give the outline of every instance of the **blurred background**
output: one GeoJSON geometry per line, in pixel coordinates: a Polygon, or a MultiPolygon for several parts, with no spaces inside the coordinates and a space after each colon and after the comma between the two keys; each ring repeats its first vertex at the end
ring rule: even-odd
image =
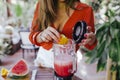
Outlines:
{"type": "MultiPolygon", "coordinates": [[[[87,75],[88,75],[92,76],[96,75],[97,77],[91,78],[91,80],[104,80],[102,79],[111,80],[108,78],[113,78],[113,74],[115,76],[113,80],[120,80],[120,0],[81,0],[81,2],[83,2],[89,5],[93,8],[94,11],[95,21],[96,35],[98,40],[98,44],[96,48],[92,51],[89,51],[83,48],[79,51],[84,51],[82,52],[87,54],[83,55],[81,54],[77,56],[80,58],[79,59],[78,63],[79,62],[84,58],[84,63],[81,64],[83,65],[89,66],[88,64],[92,65],[91,66],[90,69],[87,67],[89,69],[86,69],[88,73],[87,75]],[[98,72],[101,72],[104,71],[101,75],[102,75],[102,78],[97,79],[98,76],[98,72]],[[90,74],[92,73],[88,70],[95,68],[94,69],[93,75],[90,74]]],[[[31,24],[37,0],[0,0],[0,56],[1,64],[0,66],[6,66],[4,60],[10,56],[16,56],[20,51],[22,54],[21,49],[21,43],[22,45],[20,34],[19,36],[19,31],[29,31],[31,24]]],[[[86,76],[85,72],[81,72],[79,71],[77,75],[84,78],[86,80],[90,80],[90,77],[86,76]]],[[[11,57],[14,58],[16,57],[11,57]]]]}

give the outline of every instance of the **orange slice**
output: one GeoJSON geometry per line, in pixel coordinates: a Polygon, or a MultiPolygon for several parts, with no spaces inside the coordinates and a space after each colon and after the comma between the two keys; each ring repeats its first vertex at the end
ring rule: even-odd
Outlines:
{"type": "Polygon", "coordinates": [[[3,68],[1,70],[1,76],[4,78],[6,78],[8,74],[9,71],[7,70],[9,69],[3,68]]]}
{"type": "Polygon", "coordinates": [[[63,45],[68,43],[68,39],[65,35],[61,34],[61,36],[58,42],[58,44],[59,44],[63,45]]]}

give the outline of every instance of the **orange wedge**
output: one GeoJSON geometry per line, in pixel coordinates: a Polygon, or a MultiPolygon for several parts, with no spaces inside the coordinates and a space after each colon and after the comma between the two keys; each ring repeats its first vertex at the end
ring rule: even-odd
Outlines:
{"type": "Polygon", "coordinates": [[[6,78],[8,74],[9,71],[7,70],[9,69],[3,68],[1,70],[1,76],[4,78],[6,78]]]}
{"type": "Polygon", "coordinates": [[[58,44],[63,45],[68,43],[68,39],[65,35],[61,34],[61,36],[58,42],[58,44]]]}

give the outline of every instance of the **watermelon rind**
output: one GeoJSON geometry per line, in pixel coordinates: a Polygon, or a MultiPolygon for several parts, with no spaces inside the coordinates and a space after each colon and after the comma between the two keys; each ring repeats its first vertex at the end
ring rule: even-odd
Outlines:
{"type": "Polygon", "coordinates": [[[28,65],[24,59],[19,60],[11,69],[10,72],[10,76],[18,77],[22,77],[27,75],[29,73],[29,69],[28,65]],[[22,71],[25,73],[17,74],[11,71],[15,68],[14,67],[21,61],[24,61],[22,62],[26,64],[24,65],[28,68],[27,69],[26,71],[22,71]]]}
{"type": "Polygon", "coordinates": [[[8,76],[9,78],[14,79],[24,79],[28,77],[28,74],[27,74],[23,76],[15,76],[17,75],[8,76]]]}

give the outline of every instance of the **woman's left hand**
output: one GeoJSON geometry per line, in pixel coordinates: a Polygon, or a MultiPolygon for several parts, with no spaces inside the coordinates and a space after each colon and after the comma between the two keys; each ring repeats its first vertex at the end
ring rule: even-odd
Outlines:
{"type": "Polygon", "coordinates": [[[87,27],[88,33],[84,34],[84,38],[85,37],[81,42],[81,43],[78,44],[81,46],[83,46],[87,44],[89,45],[93,45],[96,41],[97,40],[96,37],[95,33],[93,33],[91,27],[89,26],[87,27]]]}

